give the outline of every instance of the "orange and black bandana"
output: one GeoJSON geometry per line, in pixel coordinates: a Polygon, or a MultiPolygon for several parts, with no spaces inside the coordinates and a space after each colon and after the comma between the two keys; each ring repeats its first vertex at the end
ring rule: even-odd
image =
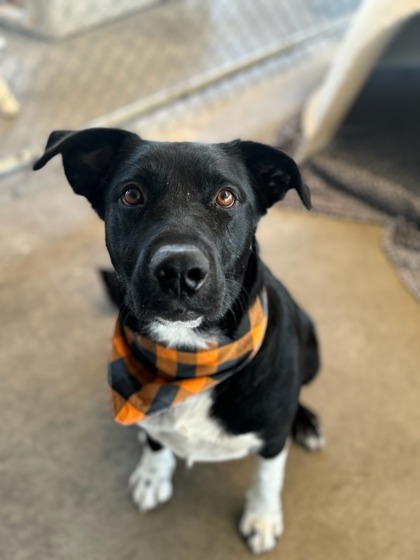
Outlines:
{"type": "Polygon", "coordinates": [[[181,402],[190,397],[207,390],[239,371],[254,357],[260,348],[265,334],[267,322],[267,295],[264,289],[242,320],[233,339],[226,337],[217,344],[210,344],[207,350],[192,351],[176,348],[168,348],[132,332],[118,317],[113,339],[109,367],[109,381],[112,411],[116,421],[125,425],[141,422],[152,415],[163,411],[181,402]]]}

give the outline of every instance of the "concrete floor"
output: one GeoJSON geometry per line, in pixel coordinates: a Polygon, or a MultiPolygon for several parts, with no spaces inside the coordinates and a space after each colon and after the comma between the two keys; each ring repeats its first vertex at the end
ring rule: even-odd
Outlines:
{"type": "MultiPolygon", "coordinates": [[[[0,210],[1,259],[0,264],[0,307],[3,327],[0,348],[1,377],[0,410],[2,433],[0,448],[0,558],[6,560],[210,559],[237,560],[251,557],[235,530],[252,470],[253,459],[221,464],[197,465],[190,471],[179,461],[173,501],[154,513],[138,514],[130,499],[126,481],[139,456],[135,430],[116,425],[109,414],[106,389],[106,357],[114,319],[94,269],[107,263],[102,226],[83,200],[71,194],[57,164],[36,178],[39,183],[18,200],[4,200],[0,210]]],[[[284,495],[285,532],[276,550],[266,555],[266,559],[417,560],[420,547],[420,470],[419,407],[420,307],[404,290],[379,246],[380,228],[275,207],[263,221],[259,233],[264,258],[316,321],[322,346],[323,364],[321,377],[303,393],[303,400],[321,413],[328,440],[325,451],[311,456],[293,445],[288,464],[284,495]]],[[[279,83],[272,90],[264,83],[225,104],[199,127],[167,131],[167,137],[213,139],[240,136],[268,140],[279,123],[271,116],[278,113],[279,83]],[[240,119],[239,102],[244,110],[240,119]]]]}

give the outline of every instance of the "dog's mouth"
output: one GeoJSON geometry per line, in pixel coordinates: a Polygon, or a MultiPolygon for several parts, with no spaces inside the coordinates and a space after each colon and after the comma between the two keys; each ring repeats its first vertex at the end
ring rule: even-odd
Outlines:
{"type": "Polygon", "coordinates": [[[202,324],[203,320],[203,316],[200,316],[194,319],[184,320],[170,320],[160,317],[156,317],[156,322],[165,327],[180,328],[188,328],[192,329],[197,328],[202,324]]]}
{"type": "Polygon", "coordinates": [[[158,294],[146,300],[142,300],[135,295],[139,292],[133,290],[129,292],[129,296],[126,300],[128,308],[135,317],[145,326],[152,322],[163,326],[195,328],[203,324],[203,322],[208,321],[217,306],[214,304],[212,309],[208,305],[196,305],[190,303],[192,302],[167,299],[158,294]]]}

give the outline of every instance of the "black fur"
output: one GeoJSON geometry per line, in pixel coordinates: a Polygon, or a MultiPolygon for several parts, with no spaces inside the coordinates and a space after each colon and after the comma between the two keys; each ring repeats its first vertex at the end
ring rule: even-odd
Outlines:
{"type": "Polygon", "coordinates": [[[148,335],[148,326],[157,316],[167,320],[191,320],[204,316],[204,321],[197,330],[219,330],[228,335],[233,333],[244,312],[264,285],[267,289],[269,305],[269,323],[263,344],[255,359],[240,372],[216,387],[212,413],[232,435],[256,431],[264,441],[261,455],[268,458],[278,455],[290,433],[304,446],[304,436],[317,419],[298,402],[301,386],[315,378],[319,365],[316,336],[311,320],[297,305],[284,287],[270,272],[259,257],[255,231],[260,218],[272,204],[283,198],[289,189],[295,188],[307,208],[311,207],[309,190],[302,180],[295,162],[283,152],[261,144],[237,141],[219,144],[163,143],[144,141],[135,134],[115,129],[91,129],[76,133],[60,132],[51,134],[45,153],[33,168],[39,169],[58,153],[62,154],[65,173],[74,191],[85,196],[105,223],[107,245],[116,273],[103,271],[103,277],[110,296],[128,318],[131,327],[148,335]],[[173,294],[163,291],[156,279],[150,263],[159,251],[173,243],[194,248],[210,263],[204,286],[193,292],[173,294]],[[238,200],[231,208],[219,207],[215,201],[218,190],[229,188],[238,200]],[[141,191],[142,203],[131,208],[122,202],[124,193],[133,186],[141,191]]]}

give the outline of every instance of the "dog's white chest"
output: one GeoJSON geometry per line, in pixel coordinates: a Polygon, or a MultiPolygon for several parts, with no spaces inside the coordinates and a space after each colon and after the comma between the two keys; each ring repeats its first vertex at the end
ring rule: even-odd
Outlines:
{"type": "Polygon", "coordinates": [[[203,461],[222,461],[241,458],[251,453],[258,451],[262,443],[261,439],[254,433],[245,434],[237,436],[228,434],[216,420],[210,417],[210,411],[212,403],[211,390],[192,397],[162,413],[152,417],[139,424],[152,438],[170,449],[177,455],[190,462],[203,461]]]}

